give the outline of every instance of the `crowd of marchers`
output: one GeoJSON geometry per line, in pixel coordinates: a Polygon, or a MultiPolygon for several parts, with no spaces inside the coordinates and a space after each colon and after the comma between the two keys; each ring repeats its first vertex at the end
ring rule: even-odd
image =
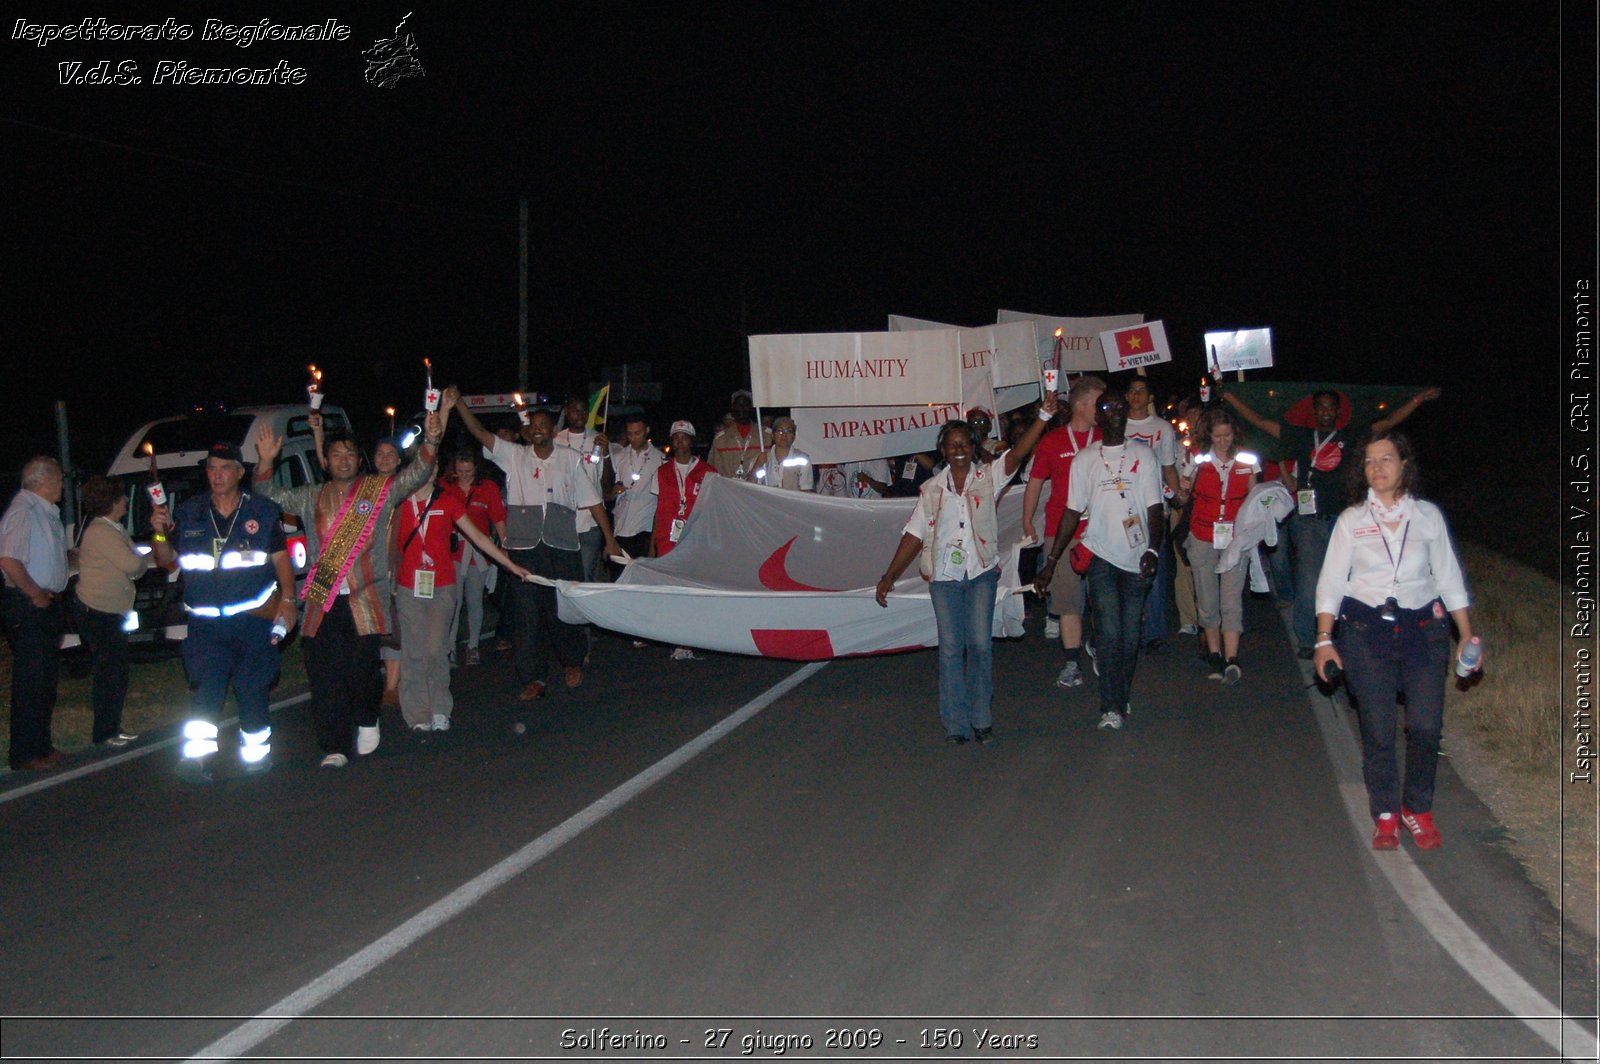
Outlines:
{"type": "MultiPolygon", "coordinates": [[[[1144,376],[1119,387],[1083,374],[1060,394],[1002,416],[980,408],[942,426],[934,452],[820,466],[795,446],[795,422],[785,415],[756,419],[750,392],[739,390],[701,458],[695,425],[676,419],[659,449],[641,413],[601,426],[582,397],[486,426],[449,387],[412,446],[386,437],[370,448],[310,417],[324,480],[295,488],[273,482],[282,439],[263,428],[248,469],[238,440],[217,440],[203,461],[207,490],[152,511],[147,552],[131,539],[124,491],[104,476],[85,482],[75,544],[61,521],[62,468],[48,456],[32,458],[0,525],[0,611],[12,652],[10,768],[46,772],[63,763],[50,738],[61,638],[68,616],[93,657],[93,742],[113,748],[138,740],[121,726],[130,667],[122,617],[132,606],[135,581],[153,565],[181,571],[188,632],[182,654],[191,694],[177,769],[192,783],[210,783],[224,740],[221,712],[230,688],[239,707],[236,752],[246,774],[272,766],[268,693],[278,679],[281,642],[298,626],[322,767],[338,769],[378,748],[386,709],[415,734],[450,730],[452,670],[481,663],[486,598],[496,605],[495,651],[509,654],[516,698],[529,703],[583,684],[593,632],[560,619],[552,580],[604,581],[632,559],[667,555],[681,539],[707,476],[736,478],[777,490],[916,501],[875,593],[882,604],[912,563],[927,584],[938,629],[938,716],[951,746],[994,741],[992,619],[1002,566],[995,505],[1009,490],[1022,492],[1022,580],[1043,599],[1046,641],[1060,647],[1059,687],[1098,685],[1094,724],[1117,733],[1135,711],[1134,679],[1141,656],[1172,653],[1189,639],[1208,679],[1232,688],[1245,682],[1243,601],[1247,588],[1274,596],[1290,614],[1297,652],[1325,683],[1345,678],[1359,721],[1376,849],[1397,847],[1402,826],[1422,848],[1441,844],[1430,812],[1452,638],[1459,641],[1458,672],[1481,669],[1481,641],[1473,638],[1465,580],[1441,511],[1421,497],[1417,458],[1397,426],[1439,393],[1429,388],[1370,425],[1352,424],[1349,399],[1332,390],[1310,396],[1311,425],[1267,419],[1220,386],[1209,404],[1185,395],[1162,410],[1144,376]],[[310,570],[298,591],[284,541],[286,518],[306,535],[310,570]],[[1282,461],[1264,461],[1241,447],[1246,427],[1277,440],[1282,461]],[[1399,728],[1406,734],[1404,767],[1395,764],[1399,728]]],[[[695,661],[693,647],[676,646],[670,659],[695,661]]]]}

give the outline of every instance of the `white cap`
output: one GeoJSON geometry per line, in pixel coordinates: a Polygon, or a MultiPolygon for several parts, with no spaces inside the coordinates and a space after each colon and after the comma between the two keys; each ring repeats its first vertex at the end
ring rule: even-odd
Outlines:
{"type": "Polygon", "coordinates": [[[694,427],[690,421],[680,419],[672,423],[669,432],[669,438],[680,433],[686,434],[692,438],[696,435],[694,427]]]}

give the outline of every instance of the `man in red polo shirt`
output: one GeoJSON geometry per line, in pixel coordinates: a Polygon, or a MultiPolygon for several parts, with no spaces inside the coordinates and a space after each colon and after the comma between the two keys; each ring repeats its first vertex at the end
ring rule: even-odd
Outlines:
{"type": "MultiPolygon", "coordinates": [[[[651,557],[665,556],[675,547],[698,499],[704,478],[718,474],[709,464],[695,456],[692,449],[695,436],[694,426],[684,419],[673,422],[669,430],[671,459],[658,468],[652,492],[657,498],[657,507],[651,544],[651,557]]],[[[672,650],[671,659],[677,661],[697,660],[693,650],[685,645],[672,650]]]]}
{"type": "MultiPolygon", "coordinates": [[[[1077,453],[1101,437],[1096,422],[1096,407],[1107,386],[1102,378],[1085,375],[1072,384],[1067,396],[1068,422],[1050,431],[1039,441],[1023,502],[1023,530],[1025,538],[1039,540],[1032,521],[1046,480],[1050,485],[1050,496],[1046,506],[1045,543],[1052,542],[1066,506],[1072,462],[1077,453]]],[[[1059,619],[1059,633],[1067,662],[1056,679],[1059,687],[1077,687],[1084,683],[1080,666],[1082,577],[1068,564],[1057,565],[1049,590],[1047,610],[1059,619]]]]}

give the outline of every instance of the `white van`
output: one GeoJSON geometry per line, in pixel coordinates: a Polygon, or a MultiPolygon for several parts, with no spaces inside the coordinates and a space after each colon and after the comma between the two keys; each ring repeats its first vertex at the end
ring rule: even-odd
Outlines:
{"type": "MultiPolygon", "coordinates": [[[[147,422],[129,436],[109,465],[107,475],[122,482],[131,502],[125,524],[141,552],[147,551],[151,503],[147,491],[152,457],[171,506],[209,489],[201,465],[211,445],[221,440],[238,441],[247,467],[246,491],[256,462],[256,437],[263,424],[285,440],[275,467],[273,482],[286,486],[300,486],[325,481],[308,421],[309,409],[303,404],[240,407],[226,412],[199,412],[147,422]]],[[[187,637],[179,573],[153,569],[136,583],[135,617],[127,625],[131,643],[155,643],[187,637]]],[[[299,530],[285,523],[289,552],[297,577],[304,576],[308,561],[306,539],[299,530]]],[[[347,414],[337,406],[325,405],[322,409],[326,433],[351,431],[347,414]]],[[[62,642],[64,647],[77,644],[77,636],[69,633],[62,642]]]]}

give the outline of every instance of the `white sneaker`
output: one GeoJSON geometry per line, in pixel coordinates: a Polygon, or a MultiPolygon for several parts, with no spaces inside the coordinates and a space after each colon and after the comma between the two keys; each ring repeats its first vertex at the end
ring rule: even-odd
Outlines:
{"type": "Polygon", "coordinates": [[[1242,678],[1242,671],[1239,665],[1236,661],[1231,661],[1226,665],[1222,675],[1222,682],[1224,685],[1231,686],[1239,684],[1242,678]]]}
{"type": "Polygon", "coordinates": [[[1191,624],[1181,626],[1179,630],[1179,634],[1189,636],[1194,636],[1199,634],[1199,630],[1196,625],[1191,624]]]}
{"type": "Polygon", "coordinates": [[[436,732],[441,732],[448,731],[451,726],[451,720],[449,716],[435,713],[432,718],[432,730],[436,732]]]}
{"type": "Polygon", "coordinates": [[[1065,688],[1072,688],[1084,686],[1084,681],[1078,662],[1068,662],[1059,673],[1056,682],[1057,686],[1065,688]]]}
{"type": "Polygon", "coordinates": [[[343,753],[330,753],[325,756],[320,763],[320,767],[325,768],[333,768],[337,769],[346,767],[348,763],[348,758],[343,753]]]}
{"type": "Polygon", "coordinates": [[[1060,627],[1059,618],[1055,616],[1047,616],[1044,631],[1045,638],[1048,640],[1058,640],[1060,637],[1060,627]]]}
{"type": "Polygon", "coordinates": [[[378,748],[380,739],[380,729],[378,725],[371,726],[359,726],[356,747],[357,754],[364,756],[372,753],[378,748]]]}
{"type": "Polygon", "coordinates": [[[1115,711],[1106,711],[1101,715],[1098,726],[1101,730],[1120,730],[1123,725],[1123,715],[1115,711]]]}
{"type": "Polygon", "coordinates": [[[677,661],[685,661],[702,660],[690,647],[676,647],[671,653],[670,660],[677,661]]]}

